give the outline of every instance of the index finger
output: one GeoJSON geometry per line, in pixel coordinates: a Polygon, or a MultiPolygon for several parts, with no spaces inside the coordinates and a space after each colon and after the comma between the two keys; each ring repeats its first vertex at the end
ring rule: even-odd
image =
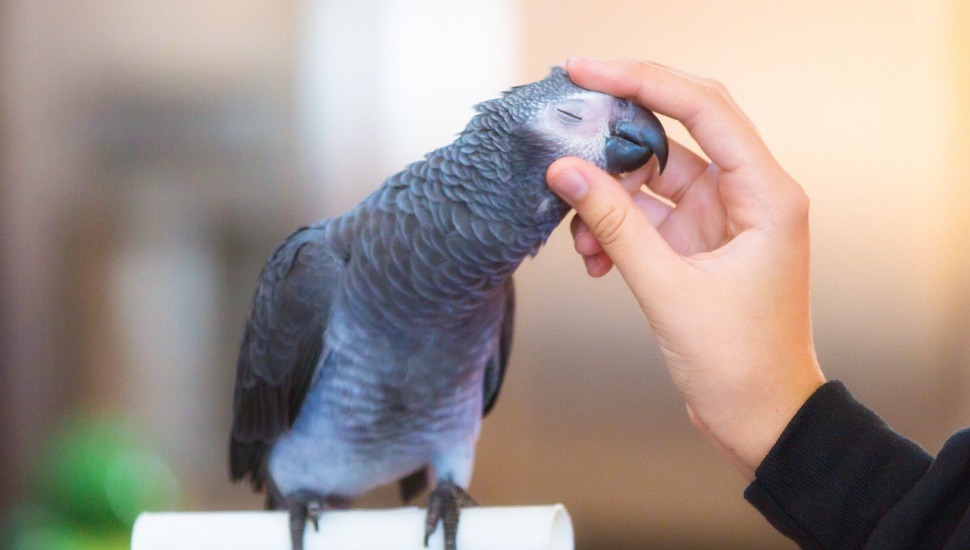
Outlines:
{"type": "Polygon", "coordinates": [[[629,98],[652,110],[678,120],[685,126],[711,161],[726,171],[733,171],[753,161],[761,161],[770,158],[770,154],[754,127],[723,87],[713,81],[692,76],[660,64],[635,61],[596,61],[580,58],[571,58],[566,65],[569,76],[578,86],[620,97],[629,98]]]}

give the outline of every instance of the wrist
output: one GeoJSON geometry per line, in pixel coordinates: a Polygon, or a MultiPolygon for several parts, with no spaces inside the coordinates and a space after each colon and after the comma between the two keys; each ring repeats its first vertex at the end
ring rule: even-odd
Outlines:
{"type": "Polygon", "coordinates": [[[790,422],[805,403],[826,381],[813,358],[810,363],[794,371],[788,370],[780,374],[787,377],[782,384],[767,383],[752,389],[749,395],[736,395],[728,397],[731,407],[720,407],[717,414],[705,414],[704,406],[688,404],[688,411],[694,424],[748,481],[752,481],[759,466],[774,446],[790,422]]]}

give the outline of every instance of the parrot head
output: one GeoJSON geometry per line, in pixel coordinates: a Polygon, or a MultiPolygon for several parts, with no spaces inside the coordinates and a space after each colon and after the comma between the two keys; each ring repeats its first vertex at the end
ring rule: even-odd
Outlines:
{"type": "Polygon", "coordinates": [[[526,155],[520,160],[536,162],[548,160],[547,166],[555,159],[564,156],[577,156],[585,159],[612,173],[628,172],[640,167],[654,155],[658,158],[660,170],[665,168],[668,152],[668,142],[662,125],[653,113],[631,101],[580,88],[570,80],[565,70],[555,66],[547,77],[537,82],[512,88],[499,98],[479,104],[475,108],[511,137],[511,146],[517,146],[523,151],[546,158],[530,158],[526,155]]]}
{"type": "Polygon", "coordinates": [[[661,123],[652,112],[630,101],[583,89],[572,83],[564,69],[555,66],[549,76],[536,83],[515,88],[507,92],[503,100],[511,105],[518,105],[527,115],[522,121],[522,136],[542,145],[554,157],[550,161],[562,156],[575,156],[583,158],[612,173],[628,172],[637,169],[648,161],[653,154],[657,155],[661,172],[665,166],[668,152],[667,138],[661,123]]]}
{"type": "Polygon", "coordinates": [[[662,124],[652,112],[629,100],[581,88],[572,82],[564,69],[555,66],[549,75],[540,81],[512,88],[500,97],[477,105],[478,114],[463,134],[464,138],[478,142],[484,134],[501,143],[495,147],[497,154],[503,157],[499,164],[509,169],[502,180],[515,187],[514,194],[546,211],[558,212],[562,217],[567,209],[545,186],[545,172],[555,159],[570,156],[582,158],[611,173],[629,172],[642,166],[656,154],[660,170],[665,169],[668,153],[668,142],[662,124]]]}

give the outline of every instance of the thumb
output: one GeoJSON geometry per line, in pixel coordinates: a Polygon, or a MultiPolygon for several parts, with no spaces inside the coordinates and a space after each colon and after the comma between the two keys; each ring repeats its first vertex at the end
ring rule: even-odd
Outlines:
{"type": "Polygon", "coordinates": [[[671,259],[673,252],[636,204],[628,192],[609,174],[589,162],[577,158],[567,157],[555,161],[546,172],[549,188],[575,209],[636,295],[639,288],[657,275],[647,271],[660,267],[665,259],[671,259]]]}

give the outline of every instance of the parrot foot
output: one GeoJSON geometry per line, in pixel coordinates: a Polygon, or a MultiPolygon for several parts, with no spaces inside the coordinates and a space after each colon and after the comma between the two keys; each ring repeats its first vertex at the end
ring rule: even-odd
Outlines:
{"type": "Polygon", "coordinates": [[[324,511],[330,509],[340,509],[347,508],[350,503],[349,499],[332,496],[327,497],[307,491],[301,491],[292,495],[286,500],[289,513],[291,541],[292,550],[303,550],[303,536],[307,520],[312,525],[315,531],[319,531],[319,519],[324,511]]]}
{"type": "Polygon", "coordinates": [[[430,493],[425,528],[424,547],[428,546],[429,540],[440,520],[443,526],[445,542],[445,550],[456,550],[456,540],[460,507],[477,506],[477,502],[463,489],[451,481],[440,481],[435,489],[430,493]]]}

